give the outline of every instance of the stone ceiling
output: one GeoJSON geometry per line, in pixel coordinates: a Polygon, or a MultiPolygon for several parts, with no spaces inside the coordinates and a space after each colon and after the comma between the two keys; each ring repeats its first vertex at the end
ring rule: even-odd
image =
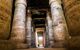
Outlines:
{"type": "Polygon", "coordinates": [[[37,8],[48,8],[49,6],[49,0],[28,0],[28,7],[37,8]]]}

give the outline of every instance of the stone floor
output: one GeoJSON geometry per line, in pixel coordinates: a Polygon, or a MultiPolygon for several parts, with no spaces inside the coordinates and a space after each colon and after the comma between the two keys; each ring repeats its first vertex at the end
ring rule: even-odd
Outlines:
{"type": "Polygon", "coordinates": [[[29,49],[15,49],[18,50],[67,50],[64,48],[31,48],[29,49]]]}

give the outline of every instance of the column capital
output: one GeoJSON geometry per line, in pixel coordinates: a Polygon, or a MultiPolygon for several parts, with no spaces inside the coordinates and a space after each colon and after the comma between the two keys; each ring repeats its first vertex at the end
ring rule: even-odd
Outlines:
{"type": "Polygon", "coordinates": [[[52,8],[62,8],[61,5],[61,1],[59,0],[49,0],[49,3],[52,8]]]}
{"type": "Polygon", "coordinates": [[[27,1],[25,0],[16,0],[15,2],[15,6],[19,4],[21,4],[27,6],[27,1]]]}
{"type": "Polygon", "coordinates": [[[60,4],[62,3],[61,0],[49,0],[49,4],[51,5],[52,3],[57,2],[60,4]]]}

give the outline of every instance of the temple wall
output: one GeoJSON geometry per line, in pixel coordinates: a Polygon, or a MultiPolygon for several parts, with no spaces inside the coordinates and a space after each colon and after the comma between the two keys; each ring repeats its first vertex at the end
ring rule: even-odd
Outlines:
{"type": "MultiPolygon", "coordinates": [[[[69,33],[71,37],[70,37],[70,39],[68,40],[68,46],[70,46],[70,47],[80,47],[80,11],[79,10],[80,10],[80,0],[62,0],[62,3],[63,3],[63,8],[64,8],[65,18],[68,26],[69,33]],[[73,43],[73,42],[75,42],[73,43]]],[[[8,45],[8,43],[10,43],[10,41],[8,42],[8,41],[6,41],[8,38],[10,34],[10,23],[11,23],[11,19],[12,17],[11,16],[12,15],[12,0],[0,0],[0,49],[3,46],[3,43],[6,48],[6,45],[8,45]],[[5,44],[6,43],[6,45],[5,44]],[[2,46],[1,45],[2,45],[2,46]]],[[[22,46],[23,44],[18,45],[20,46],[21,45],[22,46]]],[[[21,41],[23,41],[21,40],[21,41]]],[[[11,48],[9,47],[9,48],[11,48]]],[[[10,45],[9,45],[10,46],[10,45]]],[[[6,49],[5,50],[6,50],[6,49]]]]}
{"type": "Polygon", "coordinates": [[[69,32],[71,36],[75,36],[80,35],[80,0],[63,0],[63,4],[65,15],[65,16],[69,30],[69,32]]]}
{"type": "Polygon", "coordinates": [[[68,47],[80,47],[80,0],[63,0],[63,6],[65,14],[66,21],[68,26],[69,33],[71,37],[70,38],[68,41],[68,47]]]}
{"type": "Polygon", "coordinates": [[[2,39],[8,39],[10,31],[10,27],[11,19],[12,7],[12,0],[0,0],[0,39],[4,40],[2,39]]]}
{"type": "Polygon", "coordinates": [[[12,15],[12,4],[13,0],[0,0],[0,50],[10,50],[14,49],[14,45],[13,42],[12,42],[8,40],[10,33],[10,28],[12,15]]]}

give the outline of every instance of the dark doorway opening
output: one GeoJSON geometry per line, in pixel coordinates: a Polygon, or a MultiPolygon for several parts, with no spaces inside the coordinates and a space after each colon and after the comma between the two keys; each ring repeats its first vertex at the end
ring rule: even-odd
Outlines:
{"type": "Polygon", "coordinates": [[[41,48],[45,48],[46,44],[46,11],[45,11],[35,10],[37,11],[32,11],[32,33],[31,38],[32,36],[31,46],[34,47],[41,48]]]}

